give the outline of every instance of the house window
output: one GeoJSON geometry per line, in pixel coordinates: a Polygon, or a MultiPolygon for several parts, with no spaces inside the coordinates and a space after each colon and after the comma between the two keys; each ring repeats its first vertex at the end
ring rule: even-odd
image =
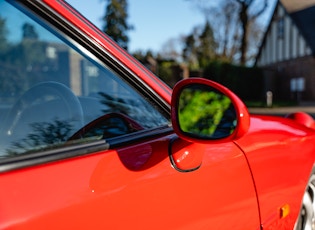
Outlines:
{"type": "Polygon", "coordinates": [[[278,19],[277,26],[277,35],[278,39],[283,39],[284,37],[284,18],[282,17],[278,19]]]}
{"type": "Polygon", "coordinates": [[[57,57],[57,51],[55,47],[48,46],[46,49],[46,54],[47,58],[52,59],[56,59],[57,57]]]}

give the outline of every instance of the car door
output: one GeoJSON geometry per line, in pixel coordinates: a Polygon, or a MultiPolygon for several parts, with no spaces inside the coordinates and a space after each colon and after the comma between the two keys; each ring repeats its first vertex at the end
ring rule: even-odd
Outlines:
{"type": "MultiPolygon", "coordinates": [[[[118,62],[114,57],[101,59],[100,56],[111,56],[106,53],[98,56],[90,47],[87,34],[83,35],[87,40],[78,41],[66,26],[67,22],[61,23],[62,17],[49,18],[49,24],[38,15],[45,15],[40,9],[45,10],[49,7],[40,2],[33,2],[37,13],[13,1],[0,0],[0,23],[4,32],[0,47],[0,101],[1,105],[0,150],[0,229],[161,229],[258,229],[260,221],[254,183],[244,154],[233,142],[201,144],[182,140],[173,132],[170,123],[169,107],[161,106],[165,103],[159,95],[159,89],[141,83],[132,70],[118,62]]],[[[141,74],[145,79],[145,71],[141,74]]]]}

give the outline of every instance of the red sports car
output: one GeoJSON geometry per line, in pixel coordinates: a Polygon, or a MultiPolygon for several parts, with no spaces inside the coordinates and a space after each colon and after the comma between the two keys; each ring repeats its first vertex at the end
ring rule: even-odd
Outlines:
{"type": "Polygon", "coordinates": [[[0,0],[0,229],[201,229],[264,229],[315,229],[315,175],[314,171],[315,153],[315,136],[314,121],[309,115],[302,113],[292,114],[286,118],[256,115],[249,115],[247,108],[235,94],[223,86],[208,80],[196,78],[182,80],[172,90],[114,42],[65,2],[61,0],[0,0]]]}

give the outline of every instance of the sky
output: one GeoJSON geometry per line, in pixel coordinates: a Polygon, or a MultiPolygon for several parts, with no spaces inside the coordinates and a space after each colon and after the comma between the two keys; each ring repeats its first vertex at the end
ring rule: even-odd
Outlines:
{"type": "MultiPolygon", "coordinates": [[[[187,35],[192,32],[193,28],[196,26],[204,24],[205,18],[196,7],[193,1],[183,0],[128,0],[128,23],[134,27],[134,29],[128,32],[129,40],[128,49],[131,53],[140,50],[144,51],[149,50],[156,52],[160,52],[169,40],[178,38],[182,35],[187,35]]],[[[104,23],[100,20],[105,13],[105,0],[66,0],[74,7],[93,23],[101,29],[104,23]]],[[[271,13],[271,9],[275,0],[271,0],[270,8],[265,17],[266,19],[271,13]]],[[[215,4],[221,0],[210,0],[215,4]]]]}

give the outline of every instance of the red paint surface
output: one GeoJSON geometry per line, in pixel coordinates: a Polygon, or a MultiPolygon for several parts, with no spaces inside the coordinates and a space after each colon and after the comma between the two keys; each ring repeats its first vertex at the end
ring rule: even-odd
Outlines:
{"type": "MultiPolygon", "coordinates": [[[[309,175],[315,159],[315,142],[314,131],[291,120],[273,117],[268,119],[261,116],[255,116],[250,121],[249,131],[243,136],[247,127],[234,139],[230,139],[223,143],[212,143],[202,144],[180,141],[169,150],[170,141],[176,135],[164,136],[150,140],[145,140],[141,143],[132,143],[120,148],[33,167],[8,172],[0,174],[0,229],[235,229],[259,229],[261,224],[267,229],[292,229],[309,175]],[[173,154],[178,161],[177,167],[184,169],[200,164],[200,169],[187,173],[178,172],[171,164],[168,154],[173,154]],[[290,213],[285,219],[280,219],[278,214],[279,208],[286,204],[290,205],[290,213]],[[188,156],[183,157],[188,150],[188,156]]],[[[146,84],[168,103],[171,103],[171,91],[153,75],[93,26],[61,1],[53,0],[45,0],[48,6],[52,7],[55,12],[66,19],[85,34],[94,42],[104,48],[130,69],[146,84]]],[[[239,112],[247,110],[239,106],[239,112]]]]}

